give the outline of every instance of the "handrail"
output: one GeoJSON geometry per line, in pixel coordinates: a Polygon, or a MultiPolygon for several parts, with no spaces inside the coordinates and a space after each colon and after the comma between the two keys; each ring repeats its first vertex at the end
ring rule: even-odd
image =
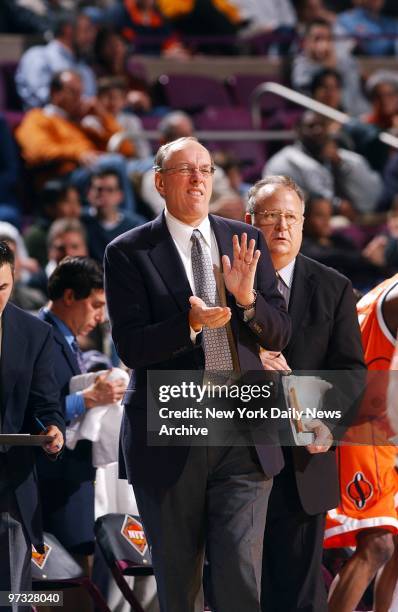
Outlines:
{"type": "MultiPolygon", "coordinates": [[[[234,141],[236,140],[257,141],[261,142],[266,141],[285,141],[295,139],[296,133],[291,130],[195,130],[195,136],[201,141],[209,141],[213,140],[220,141],[234,141]]],[[[159,141],[162,133],[158,130],[141,130],[133,131],[129,130],[118,132],[112,135],[108,142],[107,149],[110,152],[117,152],[121,144],[124,140],[134,140],[135,138],[142,137],[152,141],[159,141]]]]}
{"type": "MultiPolygon", "coordinates": [[[[251,111],[253,127],[258,130],[261,126],[261,114],[260,99],[266,93],[271,93],[286,99],[326,117],[343,125],[349,122],[352,118],[351,116],[313,99],[292,89],[278,83],[272,82],[264,82],[256,87],[253,91],[250,98],[251,111]]],[[[380,141],[387,145],[398,149],[398,138],[389,132],[384,131],[379,133],[378,137],[380,141]]]]}

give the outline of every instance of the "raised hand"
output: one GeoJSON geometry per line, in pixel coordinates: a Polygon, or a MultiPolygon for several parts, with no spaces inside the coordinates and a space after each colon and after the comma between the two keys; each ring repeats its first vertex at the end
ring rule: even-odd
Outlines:
{"type": "Polygon", "coordinates": [[[237,235],[233,235],[233,258],[232,265],[227,255],[223,255],[222,259],[224,279],[224,282],[227,289],[235,298],[238,303],[245,306],[251,304],[254,299],[253,285],[258,261],[261,254],[260,250],[255,250],[255,241],[253,238],[247,245],[247,234],[243,233],[241,237],[241,241],[239,244],[239,239],[237,235]]]}

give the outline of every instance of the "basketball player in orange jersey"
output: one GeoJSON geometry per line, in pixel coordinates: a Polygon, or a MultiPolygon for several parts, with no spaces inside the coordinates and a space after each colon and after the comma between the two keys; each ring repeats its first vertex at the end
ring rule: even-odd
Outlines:
{"type": "Polygon", "coordinates": [[[341,500],[338,507],[328,513],[325,534],[325,547],[357,546],[355,552],[344,566],[332,585],[329,597],[329,612],[352,612],[380,568],[384,567],[375,588],[374,603],[374,612],[389,612],[398,573],[398,550],[397,546],[398,516],[394,498],[398,490],[398,477],[395,467],[397,452],[395,447],[387,444],[394,433],[389,425],[386,412],[386,398],[388,375],[395,348],[398,328],[398,273],[376,287],[363,297],[357,305],[366,365],[369,370],[380,371],[375,377],[375,385],[368,386],[364,400],[366,412],[370,409],[373,413],[367,415],[366,423],[349,429],[344,441],[360,443],[372,439],[372,445],[360,446],[341,445],[337,454],[340,477],[341,500]]]}

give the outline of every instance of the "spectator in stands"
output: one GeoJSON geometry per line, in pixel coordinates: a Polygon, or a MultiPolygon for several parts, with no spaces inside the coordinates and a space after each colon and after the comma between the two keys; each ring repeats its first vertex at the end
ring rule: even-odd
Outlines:
{"type": "Polygon", "coordinates": [[[383,130],[388,130],[398,127],[398,77],[397,73],[391,71],[381,70],[372,74],[367,81],[366,86],[367,92],[372,104],[372,108],[370,113],[362,118],[363,121],[375,125],[383,130]]]}
{"type": "Polygon", "coordinates": [[[336,13],[328,8],[325,4],[323,0],[296,0],[294,4],[297,16],[299,26],[298,27],[299,31],[315,20],[325,21],[333,25],[336,18],[336,13]]]}
{"type": "Polygon", "coordinates": [[[15,258],[14,265],[14,282],[10,300],[15,305],[24,310],[36,312],[46,304],[47,298],[45,294],[38,289],[30,287],[22,280],[23,262],[18,254],[18,250],[16,242],[10,235],[6,234],[0,233],[0,242],[5,242],[13,253],[15,258]]]}
{"type": "Polygon", "coordinates": [[[387,212],[387,222],[386,227],[369,242],[365,248],[364,253],[372,255],[373,251],[377,253],[382,264],[387,266],[393,272],[398,271],[398,200],[396,195],[392,209],[387,212]]]}
{"type": "Polygon", "coordinates": [[[360,155],[337,146],[334,135],[328,133],[330,121],[308,110],[303,116],[298,126],[298,140],[292,145],[287,145],[272,157],[264,167],[263,176],[276,174],[290,176],[309,195],[318,194],[332,201],[335,209],[351,218],[353,210],[362,213],[370,212],[375,209],[382,190],[382,182],[378,173],[372,170],[366,160],[360,155]]]}
{"type": "Polygon", "coordinates": [[[246,38],[262,34],[273,33],[275,42],[271,46],[276,50],[283,50],[292,39],[296,22],[296,15],[294,9],[290,0],[281,0],[277,2],[273,0],[230,0],[231,4],[238,8],[240,20],[244,25],[240,30],[240,35],[246,38]]]}
{"type": "Polygon", "coordinates": [[[343,12],[338,15],[336,23],[340,30],[345,34],[354,37],[355,43],[355,50],[359,55],[382,56],[393,55],[397,53],[398,21],[390,16],[388,17],[381,14],[384,4],[384,0],[356,0],[352,9],[343,12]]]}
{"type": "Polygon", "coordinates": [[[16,145],[11,133],[5,117],[0,113],[0,212],[0,217],[3,221],[7,221],[19,227],[21,218],[21,213],[17,195],[17,183],[20,167],[16,145]]]}
{"type": "MultiPolygon", "coordinates": [[[[36,174],[54,177],[60,177],[72,174],[71,179],[73,183],[80,185],[87,181],[91,171],[99,167],[114,167],[122,178],[126,209],[133,210],[135,205],[131,188],[128,178],[126,161],[119,155],[105,154],[111,136],[121,131],[121,127],[113,117],[104,111],[98,103],[87,105],[82,98],[82,81],[76,72],[66,70],[52,77],[50,88],[50,104],[41,109],[33,109],[29,111],[16,131],[16,138],[21,148],[22,156],[29,167],[36,170],[36,174]]],[[[132,143],[125,141],[120,144],[119,150],[127,158],[135,153],[132,143]]]]}
{"type": "Polygon", "coordinates": [[[102,263],[106,245],[119,235],[146,221],[137,215],[133,217],[121,211],[120,206],[123,200],[123,192],[121,186],[119,175],[115,171],[103,170],[92,175],[87,197],[90,207],[89,211],[83,215],[82,221],[86,229],[87,235],[89,253],[92,258],[102,263]]]}
{"type": "Polygon", "coordinates": [[[46,267],[46,272],[48,278],[65,256],[75,257],[84,257],[88,256],[87,236],[84,227],[78,219],[59,219],[53,222],[49,229],[47,241],[48,251],[48,263],[46,267]]]}
{"type": "Polygon", "coordinates": [[[43,269],[47,263],[47,234],[51,223],[57,219],[67,218],[72,219],[79,219],[81,214],[81,204],[79,194],[76,188],[66,182],[59,180],[52,180],[45,184],[44,188],[39,197],[41,212],[40,216],[35,223],[29,226],[24,236],[25,242],[29,255],[37,260],[43,269]]]}
{"type": "MultiPolygon", "coordinates": [[[[161,134],[160,143],[165,144],[181,137],[193,136],[194,128],[191,118],[185,113],[181,111],[175,111],[166,115],[159,124],[158,128],[161,134]]],[[[241,199],[231,187],[228,180],[223,170],[217,166],[213,177],[213,188],[210,203],[210,207],[216,206],[214,211],[220,206],[224,206],[241,209],[242,204],[241,199]]],[[[164,201],[156,189],[154,179],[155,173],[154,168],[142,174],[140,195],[143,200],[150,208],[154,215],[159,214],[164,208],[164,201]]]]}
{"type": "Polygon", "coordinates": [[[342,99],[343,108],[351,114],[356,115],[366,112],[369,106],[362,92],[361,80],[357,61],[349,54],[340,52],[339,48],[335,49],[332,27],[327,21],[317,20],[308,24],[305,31],[302,50],[293,60],[291,75],[292,86],[297,89],[309,94],[313,76],[322,68],[332,68],[338,70],[341,75],[343,84],[342,99]]]}
{"type": "Polygon", "coordinates": [[[158,9],[155,0],[121,0],[105,11],[102,19],[103,23],[110,24],[119,30],[127,41],[135,46],[135,50],[147,54],[155,55],[164,54],[168,56],[179,57],[187,57],[187,53],[182,44],[177,34],[158,9]]]}
{"type": "Polygon", "coordinates": [[[129,107],[136,112],[149,112],[152,107],[151,93],[148,85],[144,78],[138,75],[131,69],[130,56],[127,44],[122,35],[112,29],[104,27],[100,29],[97,35],[94,48],[95,56],[95,70],[98,77],[116,77],[123,78],[127,84],[127,102],[129,107]]]}
{"type": "Polygon", "coordinates": [[[386,275],[382,262],[382,249],[375,251],[369,256],[359,250],[352,241],[341,234],[334,233],[331,224],[333,209],[331,202],[323,197],[319,196],[313,196],[307,200],[301,252],[305,255],[337,270],[348,277],[357,289],[367,289],[386,275]]]}
{"type": "Polygon", "coordinates": [[[81,76],[84,95],[93,96],[96,92],[95,76],[91,68],[83,61],[79,59],[79,53],[86,56],[88,48],[94,44],[96,30],[88,16],[81,12],[75,18],[69,14],[60,16],[54,28],[54,39],[44,46],[31,47],[22,56],[18,66],[15,78],[18,93],[27,108],[41,107],[50,101],[50,84],[55,74],[67,70],[74,70],[81,76]]]}
{"type": "Polygon", "coordinates": [[[318,101],[331,107],[337,110],[343,110],[342,105],[342,89],[343,83],[341,73],[332,68],[323,68],[314,74],[310,88],[311,97],[318,101]]]}
{"type": "Polygon", "coordinates": [[[126,80],[119,77],[105,77],[98,80],[98,99],[107,113],[113,116],[124,131],[129,133],[130,137],[134,144],[135,154],[137,158],[144,160],[150,158],[148,169],[153,162],[153,158],[149,141],[140,133],[144,129],[141,121],[138,116],[129,111],[129,93],[126,87],[126,80]]]}

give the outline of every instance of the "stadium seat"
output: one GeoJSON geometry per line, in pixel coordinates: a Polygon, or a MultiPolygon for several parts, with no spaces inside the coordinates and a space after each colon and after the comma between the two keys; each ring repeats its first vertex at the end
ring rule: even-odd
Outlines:
{"type": "Polygon", "coordinates": [[[32,555],[31,567],[32,573],[32,586],[34,591],[52,591],[63,590],[67,588],[72,588],[81,587],[87,591],[96,607],[99,612],[111,612],[97,587],[83,571],[80,566],[54,536],[49,533],[44,533],[45,554],[41,554],[33,550],[32,555]]]}
{"type": "Polygon", "coordinates": [[[158,83],[162,87],[165,103],[173,109],[183,110],[192,113],[198,112],[209,106],[226,107],[231,105],[231,101],[223,83],[216,79],[209,77],[197,75],[181,74],[159,75],[158,83]]]}

